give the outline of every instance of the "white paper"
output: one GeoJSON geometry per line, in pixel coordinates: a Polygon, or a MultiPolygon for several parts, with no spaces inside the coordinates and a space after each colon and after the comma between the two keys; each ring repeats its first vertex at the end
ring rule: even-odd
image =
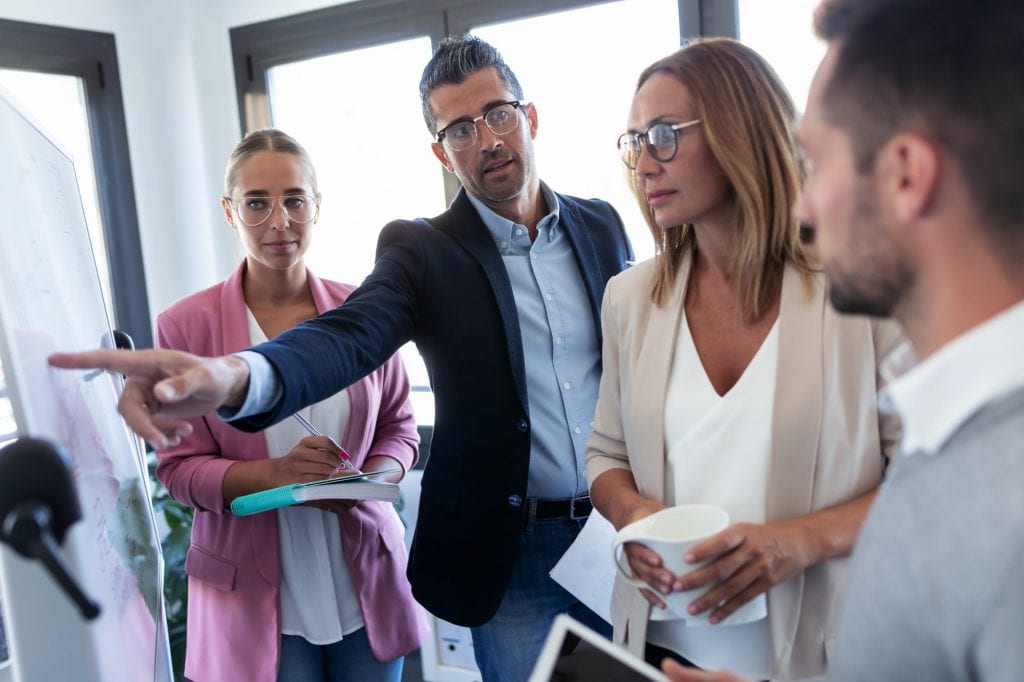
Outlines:
{"type": "Polygon", "coordinates": [[[612,554],[612,547],[616,531],[609,521],[593,509],[578,537],[550,572],[552,578],[581,602],[611,624],[611,601],[616,572],[612,554]]]}

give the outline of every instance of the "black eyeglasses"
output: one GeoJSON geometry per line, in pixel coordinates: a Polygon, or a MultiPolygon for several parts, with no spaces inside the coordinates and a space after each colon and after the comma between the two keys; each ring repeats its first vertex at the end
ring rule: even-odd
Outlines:
{"type": "Polygon", "coordinates": [[[679,131],[702,122],[698,119],[690,121],[672,124],[666,123],[656,123],[642,133],[632,132],[623,133],[618,139],[617,145],[623,161],[631,170],[635,170],[644,144],[648,151],[655,160],[665,163],[671,161],[677,153],[679,131]]]}
{"type": "Polygon", "coordinates": [[[497,104],[487,110],[481,115],[474,118],[455,122],[445,127],[437,133],[437,142],[441,143],[446,140],[451,150],[456,151],[462,151],[473,147],[478,141],[477,123],[482,120],[494,135],[505,135],[515,130],[518,126],[518,117],[515,110],[527,104],[521,101],[509,101],[497,104]]]}

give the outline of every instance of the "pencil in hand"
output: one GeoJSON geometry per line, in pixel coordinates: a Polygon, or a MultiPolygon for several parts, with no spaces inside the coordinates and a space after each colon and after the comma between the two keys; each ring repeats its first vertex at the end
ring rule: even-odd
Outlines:
{"type": "Polygon", "coordinates": [[[292,415],[294,419],[300,423],[311,435],[327,438],[339,451],[340,461],[338,465],[328,477],[332,477],[344,472],[361,473],[354,465],[348,452],[332,438],[326,435],[299,413],[297,412],[292,415]]]}

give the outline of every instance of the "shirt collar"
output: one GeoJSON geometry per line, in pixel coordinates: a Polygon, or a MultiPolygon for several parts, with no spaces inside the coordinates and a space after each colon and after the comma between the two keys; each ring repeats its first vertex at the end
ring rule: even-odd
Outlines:
{"type": "Polygon", "coordinates": [[[1024,355],[1021,351],[1021,341],[1024,337],[1024,302],[1021,302],[959,336],[908,372],[885,387],[881,393],[883,408],[895,410],[902,417],[903,435],[901,451],[908,454],[917,452],[936,453],[969,418],[986,405],[1024,385],[1024,355]]]}
{"type": "MultiPolygon", "coordinates": [[[[478,213],[485,226],[491,234],[496,243],[513,243],[515,228],[524,229],[526,227],[499,215],[475,196],[467,192],[467,197],[478,213]]],[[[559,202],[556,195],[545,183],[541,182],[540,189],[550,212],[538,223],[538,234],[542,233],[546,228],[549,239],[553,238],[558,227],[560,212],[559,202]]]]}

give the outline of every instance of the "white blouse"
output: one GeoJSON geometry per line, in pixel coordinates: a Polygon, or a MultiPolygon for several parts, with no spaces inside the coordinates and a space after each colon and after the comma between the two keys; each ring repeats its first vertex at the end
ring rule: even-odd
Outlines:
{"type": "MultiPolygon", "coordinates": [[[[337,516],[312,507],[294,506],[278,509],[278,522],[282,576],[280,591],[282,634],[302,636],[312,644],[327,645],[339,640],[364,626],[357,595],[344,557],[340,526],[337,516]]],[[[350,404],[347,390],[343,390],[322,401],[299,411],[326,435],[341,443],[350,414],[350,404]]],[[[286,456],[300,440],[311,435],[293,419],[286,419],[264,430],[270,457],[286,456]]],[[[248,310],[250,340],[254,344],[268,340],[254,317],[248,310]]]]}
{"type": "MultiPolygon", "coordinates": [[[[735,385],[721,397],[714,389],[700,360],[684,315],[681,322],[666,398],[665,419],[666,449],[665,503],[669,505],[697,503],[718,505],[728,511],[731,523],[743,522],[764,523],[766,515],[766,496],[771,445],[771,432],[778,354],[778,325],[777,321],[735,385]]],[[[703,669],[727,668],[762,678],[770,677],[772,666],[772,643],[767,617],[766,597],[763,593],[743,606],[723,622],[713,626],[705,620],[657,620],[658,608],[653,610],[647,640],[677,652],[703,669]]]]}

